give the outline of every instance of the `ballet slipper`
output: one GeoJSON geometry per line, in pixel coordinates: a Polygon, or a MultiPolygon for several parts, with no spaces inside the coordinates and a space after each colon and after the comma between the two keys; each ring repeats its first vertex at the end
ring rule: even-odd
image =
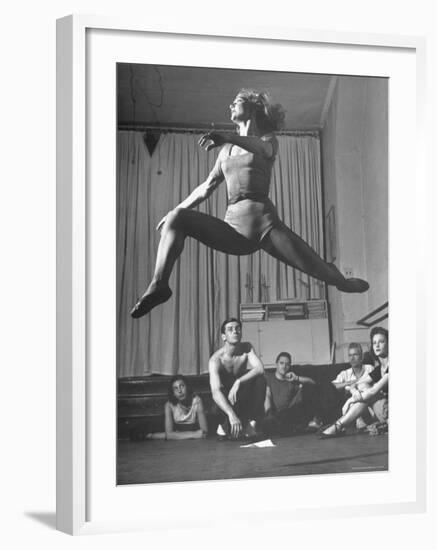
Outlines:
{"type": "Polygon", "coordinates": [[[139,318],[145,315],[150,312],[153,308],[162,303],[166,302],[171,296],[172,292],[168,285],[154,285],[154,289],[149,291],[150,287],[135,305],[132,309],[130,313],[133,318],[139,318]]]}
{"type": "Polygon", "coordinates": [[[328,439],[341,437],[345,435],[345,430],[341,422],[339,421],[338,421],[331,425],[334,430],[332,433],[323,433],[325,432],[320,433],[319,438],[320,439],[328,439]]]}
{"type": "Polygon", "coordinates": [[[330,271],[331,269],[332,279],[327,281],[329,285],[330,284],[335,285],[337,289],[343,292],[348,293],[361,293],[366,292],[369,288],[369,284],[364,280],[357,278],[350,278],[346,279],[334,263],[329,263],[330,271]],[[338,280],[342,281],[338,283],[333,282],[338,280]]]}
{"type": "Polygon", "coordinates": [[[366,292],[369,288],[368,282],[362,279],[356,278],[349,278],[336,285],[336,288],[341,291],[347,293],[361,293],[366,292]]]}

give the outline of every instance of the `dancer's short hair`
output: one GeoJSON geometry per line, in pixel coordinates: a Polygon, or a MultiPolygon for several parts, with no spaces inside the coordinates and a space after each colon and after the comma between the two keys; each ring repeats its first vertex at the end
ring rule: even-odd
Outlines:
{"type": "Polygon", "coordinates": [[[178,399],[174,396],[173,385],[175,382],[180,380],[184,382],[187,390],[186,400],[187,404],[191,405],[193,398],[194,393],[191,385],[187,378],[184,375],[178,374],[172,377],[169,383],[168,392],[168,400],[174,405],[178,404],[178,399]]]}
{"type": "Polygon", "coordinates": [[[237,322],[241,330],[242,326],[241,320],[235,317],[231,317],[229,318],[228,318],[224,321],[223,322],[221,326],[221,334],[225,334],[225,328],[227,324],[231,322],[237,322]]]}
{"type": "Polygon", "coordinates": [[[285,111],[281,104],[272,102],[270,95],[266,92],[261,92],[251,89],[243,88],[239,90],[237,95],[243,98],[255,108],[255,117],[258,127],[262,133],[267,133],[278,130],[282,127],[285,117],[285,111]]]}
{"type": "Polygon", "coordinates": [[[290,353],[283,351],[285,352],[281,352],[277,355],[276,360],[275,362],[278,363],[280,358],[282,357],[286,357],[289,361],[291,364],[292,362],[292,358],[290,353]]]}

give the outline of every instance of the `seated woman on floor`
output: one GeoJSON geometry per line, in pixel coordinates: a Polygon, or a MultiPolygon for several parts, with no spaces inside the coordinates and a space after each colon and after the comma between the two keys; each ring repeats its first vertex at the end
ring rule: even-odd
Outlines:
{"type": "Polygon", "coordinates": [[[374,327],[370,334],[371,346],[375,367],[373,371],[361,378],[357,387],[351,389],[351,397],[348,399],[343,407],[343,416],[321,433],[320,438],[325,439],[344,435],[346,427],[350,425],[365,413],[369,407],[377,419],[377,423],[369,425],[368,432],[374,435],[388,430],[388,392],[389,370],[389,344],[388,331],[381,327],[374,327]]]}
{"type": "Polygon", "coordinates": [[[170,380],[168,391],[168,400],[165,405],[164,409],[165,417],[165,432],[145,433],[143,429],[142,437],[138,431],[131,438],[136,440],[147,439],[173,440],[196,439],[205,438],[208,431],[207,422],[202,400],[198,395],[194,394],[192,389],[187,379],[182,375],[176,375],[170,380]]]}

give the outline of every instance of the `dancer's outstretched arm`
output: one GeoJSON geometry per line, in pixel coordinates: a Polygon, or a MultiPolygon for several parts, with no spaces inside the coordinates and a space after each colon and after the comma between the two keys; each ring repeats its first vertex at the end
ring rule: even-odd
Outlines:
{"type": "MultiPolygon", "coordinates": [[[[205,181],[194,189],[187,198],[182,201],[176,208],[182,208],[191,209],[206,200],[214,191],[223,180],[224,182],[224,176],[220,166],[224,154],[222,149],[220,152],[214,167],[205,181]]],[[[158,230],[162,227],[167,217],[167,215],[161,219],[156,228],[158,230]]]]}
{"type": "Polygon", "coordinates": [[[219,133],[214,131],[206,134],[202,135],[198,142],[201,147],[208,151],[216,147],[229,143],[242,148],[249,152],[262,155],[268,158],[272,157],[274,153],[273,141],[276,139],[272,133],[262,137],[252,136],[243,136],[230,132],[219,133]]]}

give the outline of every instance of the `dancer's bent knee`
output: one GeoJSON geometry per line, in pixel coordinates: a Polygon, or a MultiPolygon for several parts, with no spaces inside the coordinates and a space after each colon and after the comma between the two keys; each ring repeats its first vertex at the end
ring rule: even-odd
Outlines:
{"type": "Polygon", "coordinates": [[[177,207],[171,211],[167,214],[166,219],[164,226],[164,229],[179,229],[182,225],[182,221],[184,217],[184,214],[188,209],[180,207],[177,207]]]}

